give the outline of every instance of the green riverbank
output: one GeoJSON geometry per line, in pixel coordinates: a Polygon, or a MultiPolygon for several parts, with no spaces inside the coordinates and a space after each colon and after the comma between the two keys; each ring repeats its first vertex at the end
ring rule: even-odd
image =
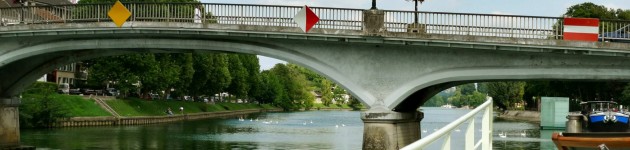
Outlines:
{"type": "MultiPolygon", "coordinates": [[[[280,109],[270,104],[236,103],[219,103],[209,104],[201,102],[180,101],[172,100],[146,100],[135,98],[130,98],[122,100],[118,99],[106,100],[102,100],[120,115],[124,117],[141,116],[165,116],[167,108],[171,108],[174,114],[179,114],[179,108],[183,106],[185,114],[192,113],[214,112],[223,111],[228,111],[252,109],[280,109]]],[[[88,99],[82,96],[74,95],[50,94],[47,98],[46,102],[44,96],[39,94],[25,94],[23,97],[23,104],[20,108],[25,114],[30,115],[36,110],[46,110],[50,107],[54,107],[52,111],[60,111],[66,117],[88,117],[113,116],[102,108],[92,99],[88,99]]],[[[341,105],[333,104],[326,106],[322,104],[315,104],[311,110],[344,109],[351,110],[352,108],[346,104],[341,105]]]]}
{"type": "Polygon", "coordinates": [[[174,114],[180,114],[179,108],[183,106],[185,114],[194,113],[212,112],[223,111],[229,111],[251,109],[278,109],[270,104],[266,104],[238,103],[219,103],[209,104],[201,102],[178,101],[170,100],[167,101],[163,100],[145,100],[134,98],[131,98],[123,100],[103,100],[121,116],[163,116],[167,115],[166,111],[169,107],[174,114]]]}

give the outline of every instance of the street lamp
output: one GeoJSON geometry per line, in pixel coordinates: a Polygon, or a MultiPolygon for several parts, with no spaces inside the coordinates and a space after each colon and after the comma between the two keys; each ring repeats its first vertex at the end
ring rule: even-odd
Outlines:
{"type": "Polygon", "coordinates": [[[418,21],[418,1],[421,3],[425,1],[423,0],[405,0],[408,1],[413,1],[415,2],[415,6],[414,19],[414,23],[416,24],[420,23],[418,21]]]}
{"type": "Polygon", "coordinates": [[[376,4],[376,0],[372,0],[372,5],[371,9],[377,9],[376,4]]]}
{"type": "Polygon", "coordinates": [[[19,3],[21,5],[20,24],[21,24],[25,23],[24,19],[25,7],[27,5],[27,1],[25,0],[14,0],[13,3],[19,3]]]}

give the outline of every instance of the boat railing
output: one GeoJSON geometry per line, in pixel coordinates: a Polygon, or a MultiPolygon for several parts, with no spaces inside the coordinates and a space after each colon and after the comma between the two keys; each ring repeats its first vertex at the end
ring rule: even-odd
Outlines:
{"type": "Polygon", "coordinates": [[[471,150],[478,149],[481,145],[481,149],[486,150],[492,149],[492,122],[493,120],[492,115],[493,111],[492,98],[489,97],[486,102],[485,102],[475,109],[433,133],[407,146],[402,148],[401,150],[414,150],[423,149],[432,144],[441,138],[444,138],[441,150],[451,150],[451,133],[458,127],[464,123],[468,121],[468,126],[466,130],[465,137],[465,150],[471,150]],[[481,139],[475,143],[475,116],[480,113],[483,113],[483,116],[481,124],[481,139]]]}

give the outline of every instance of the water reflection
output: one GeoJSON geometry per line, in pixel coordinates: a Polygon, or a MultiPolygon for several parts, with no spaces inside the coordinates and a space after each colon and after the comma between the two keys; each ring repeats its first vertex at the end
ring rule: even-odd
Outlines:
{"type": "MultiPolygon", "coordinates": [[[[115,127],[95,127],[22,130],[22,144],[31,145],[41,148],[62,149],[361,149],[362,141],[363,125],[358,111],[308,111],[306,112],[278,113],[268,113],[238,116],[218,119],[213,119],[150,125],[115,127]]],[[[550,136],[553,131],[538,131],[538,124],[532,123],[495,119],[494,126],[493,145],[495,149],[546,149],[555,149],[550,136]],[[505,138],[501,138],[500,133],[504,133],[505,138]]],[[[421,123],[421,133],[422,137],[430,134],[471,110],[434,108],[423,108],[425,116],[421,123]]],[[[459,130],[452,133],[452,149],[463,149],[463,138],[466,131],[466,123],[459,130]]],[[[481,116],[476,116],[475,131],[476,139],[480,139],[481,116]]],[[[437,149],[441,144],[441,139],[437,144],[432,145],[428,149],[437,149]]]]}
{"type": "Polygon", "coordinates": [[[220,119],[213,119],[150,125],[115,127],[95,127],[29,130],[23,130],[22,135],[23,144],[56,149],[194,149],[360,149],[361,145],[363,126],[357,111],[311,111],[307,112],[258,114],[232,117],[220,119]]]}

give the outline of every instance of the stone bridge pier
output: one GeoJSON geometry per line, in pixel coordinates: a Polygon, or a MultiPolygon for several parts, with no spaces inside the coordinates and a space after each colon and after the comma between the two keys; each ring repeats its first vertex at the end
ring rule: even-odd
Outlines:
{"type": "Polygon", "coordinates": [[[397,112],[374,109],[369,110],[361,113],[361,118],[364,123],[363,146],[363,150],[392,150],[399,149],[414,142],[420,138],[420,122],[424,117],[422,112],[397,112]]]}
{"type": "Polygon", "coordinates": [[[16,148],[20,147],[20,142],[19,121],[19,114],[18,107],[20,102],[18,97],[14,97],[8,98],[4,97],[0,99],[0,149],[9,148],[16,148]]]}

